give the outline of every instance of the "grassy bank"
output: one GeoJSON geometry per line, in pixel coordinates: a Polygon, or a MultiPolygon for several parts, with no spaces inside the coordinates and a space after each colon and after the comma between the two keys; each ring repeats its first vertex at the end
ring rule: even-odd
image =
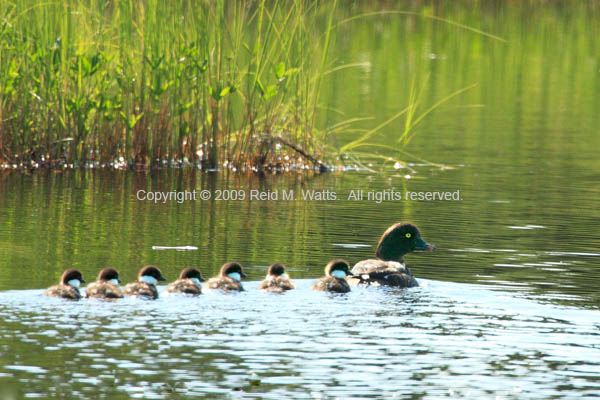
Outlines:
{"type": "Polygon", "coordinates": [[[44,2],[25,0],[0,3],[0,60],[0,159],[4,164],[32,164],[75,163],[79,165],[130,164],[145,166],[189,162],[213,168],[225,162],[238,166],[255,167],[277,164],[279,158],[300,159],[302,164],[317,164],[311,155],[319,153],[320,132],[314,126],[322,77],[327,67],[327,52],[332,38],[329,33],[336,4],[332,1],[321,4],[300,1],[280,2],[176,1],[90,1],[44,2]]]}

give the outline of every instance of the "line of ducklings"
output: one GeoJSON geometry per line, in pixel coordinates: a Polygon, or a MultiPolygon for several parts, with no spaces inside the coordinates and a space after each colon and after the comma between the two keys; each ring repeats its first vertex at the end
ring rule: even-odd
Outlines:
{"type": "MultiPolygon", "coordinates": [[[[403,256],[415,250],[433,250],[435,247],[426,243],[415,226],[407,223],[398,223],[393,225],[384,232],[377,246],[376,255],[377,259],[371,259],[358,262],[351,270],[348,262],[343,259],[334,259],[325,266],[325,276],[316,281],[312,286],[312,290],[339,293],[350,292],[350,286],[382,286],[413,287],[419,285],[410,270],[403,260],[403,256]]],[[[159,295],[155,284],[166,280],[158,267],[150,265],[141,269],[136,282],[130,283],[121,288],[118,271],[112,267],[101,270],[96,281],[88,285],[85,292],[85,298],[117,299],[126,296],[133,296],[155,300],[159,295]]],[[[202,288],[201,282],[205,282],[199,270],[190,266],[182,270],[178,279],[166,286],[165,292],[195,295],[215,291],[229,292],[236,291],[245,291],[240,280],[246,276],[241,265],[235,262],[228,262],[222,266],[219,275],[208,280],[202,288]]],[[[79,291],[80,284],[85,282],[80,271],[68,268],[63,274],[59,285],[53,286],[46,290],[45,295],[55,297],[77,300],[82,297],[79,291]]],[[[268,267],[267,277],[258,285],[259,290],[282,293],[296,288],[286,273],[284,264],[276,263],[268,267]]]]}

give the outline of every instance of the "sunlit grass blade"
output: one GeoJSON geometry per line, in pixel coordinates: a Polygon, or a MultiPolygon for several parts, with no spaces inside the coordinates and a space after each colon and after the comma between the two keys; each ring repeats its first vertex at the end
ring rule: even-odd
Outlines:
{"type": "Polygon", "coordinates": [[[443,104],[462,93],[467,91],[477,86],[477,83],[473,83],[473,84],[458,90],[444,97],[435,103],[431,106],[415,119],[413,123],[407,125],[402,135],[397,141],[402,141],[405,147],[415,135],[414,129],[425,117],[438,108],[443,104]],[[410,134],[411,130],[414,133],[410,134]]]}
{"type": "Polygon", "coordinates": [[[451,20],[436,16],[418,13],[417,12],[394,10],[385,10],[383,11],[379,11],[367,12],[347,18],[337,23],[333,28],[334,29],[342,25],[352,21],[372,16],[389,15],[399,15],[414,16],[438,21],[464,29],[501,42],[507,42],[506,39],[464,24],[459,23],[451,20]]]}

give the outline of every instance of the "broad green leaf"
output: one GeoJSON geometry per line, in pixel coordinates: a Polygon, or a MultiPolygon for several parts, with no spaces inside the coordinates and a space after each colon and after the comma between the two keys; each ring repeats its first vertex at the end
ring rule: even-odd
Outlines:
{"type": "Polygon", "coordinates": [[[230,86],[227,86],[220,91],[219,96],[221,98],[225,97],[230,91],[230,86]]]}
{"type": "Polygon", "coordinates": [[[286,71],[285,70],[285,66],[283,62],[280,62],[275,68],[275,74],[277,79],[281,79],[284,75],[286,71]]]}

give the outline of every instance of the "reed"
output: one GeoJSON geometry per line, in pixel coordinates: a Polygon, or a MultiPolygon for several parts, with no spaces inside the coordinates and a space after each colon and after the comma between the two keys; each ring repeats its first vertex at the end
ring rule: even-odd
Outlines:
{"type": "MultiPolygon", "coordinates": [[[[151,167],[193,165],[214,169],[224,165],[243,169],[324,167],[323,157],[336,156],[329,149],[328,137],[331,132],[345,128],[358,119],[351,118],[330,130],[316,126],[323,80],[331,73],[358,65],[334,66],[328,55],[340,26],[350,20],[336,19],[336,2],[307,2],[299,0],[249,1],[201,0],[177,1],[145,0],[102,1],[84,0],[52,1],[21,0],[0,2],[0,94],[0,163],[5,166],[151,167]]],[[[410,127],[421,120],[416,115],[414,120],[407,118],[407,127],[401,139],[405,146],[411,138],[410,127]]],[[[377,127],[360,139],[344,146],[348,151],[366,143],[377,127]]],[[[407,111],[412,118],[418,102],[411,97],[407,111]]],[[[351,18],[366,18],[373,14],[368,13],[351,18]]]]}
{"type": "Polygon", "coordinates": [[[318,44],[314,39],[314,21],[323,18],[332,20],[335,3],[320,5],[297,0],[292,2],[190,1],[165,2],[160,0],[107,2],[76,0],[64,2],[1,2],[0,14],[5,16],[0,24],[0,61],[2,65],[0,99],[0,157],[3,163],[60,163],[86,165],[135,165],[145,167],[167,164],[196,163],[212,169],[223,163],[241,166],[264,166],[277,162],[274,149],[283,145],[291,157],[298,152],[289,143],[309,154],[314,154],[314,115],[318,105],[320,79],[314,79],[326,61],[328,38],[318,44]]]}

